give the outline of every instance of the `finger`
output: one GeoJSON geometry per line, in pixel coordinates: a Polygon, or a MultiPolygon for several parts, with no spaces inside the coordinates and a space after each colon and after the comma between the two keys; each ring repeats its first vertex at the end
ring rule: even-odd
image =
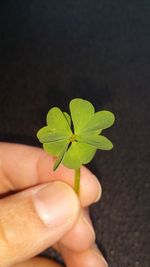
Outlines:
{"type": "Polygon", "coordinates": [[[66,234],[62,238],[60,241],[60,243],[70,250],[77,252],[80,252],[86,250],[92,246],[93,243],[94,245],[95,239],[95,234],[92,223],[87,210],[83,209],[82,210],[78,219],[73,228],[66,234]]]}
{"type": "MultiPolygon", "coordinates": [[[[72,186],[73,186],[74,182],[74,171],[65,167],[61,165],[55,173],[53,170],[54,159],[41,149],[24,145],[13,144],[5,143],[0,143],[0,175],[1,179],[0,188],[0,195],[8,192],[13,191],[24,189],[35,185],[47,182],[52,181],[60,180],[65,182],[72,186]]],[[[87,206],[94,202],[98,201],[101,195],[101,188],[100,184],[95,176],[86,168],[82,166],[81,170],[80,199],[82,206],[87,206]]]]}
{"type": "Polygon", "coordinates": [[[61,248],[61,252],[65,262],[67,266],[68,267],[94,267],[108,267],[108,265],[106,261],[99,250],[94,246],[85,251],[78,253],[79,252],[74,252],[70,250],[69,250],[62,246],[61,248]]]}
{"type": "Polygon", "coordinates": [[[61,267],[63,266],[57,263],[52,260],[43,258],[44,257],[36,257],[34,258],[33,258],[29,260],[22,263],[16,264],[12,267],[61,267]]]}
{"type": "Polygon", "coordinates": [[[47,184],[41,185],[10,196],[0,200],[0,263],[0,267],[10,266],[28,259],[38,254],[50,246],[54,244],[68,231],[72,228],[76,221],[79,214],[79,210],[80,208],[78,198],[72,188],[65,183],[59,182],[53,182],[47,184]]]}
{"type": "MultiPolygon", "coordinates": [[[[81,204],[82,207],[87,207],[93,203],[96,203],[100,199],[102,192],[101,186],[98,180],[95,175],[92,174],[86,167],[82,166],[81,168],[80,175],[80,190],[79,197],[81,204]]],[[[66,182],[67,183],[73,187],[74,187],[74,170],[70,170],[65,167],[62,164],[61,166],[55,173],[51,173],[52,176],[53,174],[53,179],[56,180],[60,177],[59,179],[66,182]]]]}

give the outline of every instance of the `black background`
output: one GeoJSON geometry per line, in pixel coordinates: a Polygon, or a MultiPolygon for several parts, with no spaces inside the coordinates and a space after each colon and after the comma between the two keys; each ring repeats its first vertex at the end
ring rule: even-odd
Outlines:
{"type": "Polygon", "coordinates": [[[45,116],[50,107],[57,106],[68,112],[68,102],[75,97],[81,97],[91,101],[97,110],[106,109],[113,111],[116,116],[116,124],[104,133],[114,142],[114,150],[110,152],[99,151],[89,167],[100,179],[103,189],[103,196],[101,201],[92,207],[91,211],[97,236],[97,242],[104,252],[111,267],[149,267],[150,262],[149,251],[150,229],[149,225],[150,159],[150,144],[149,140],[150,132],[150,2],[145,0],[119,0],[68,1],[52,0],[22,1],[0,0],[0,7],[0,137],[1,141],[16,142],[40,146],[35,136],[37,130],[45,124],[45,116]]]}

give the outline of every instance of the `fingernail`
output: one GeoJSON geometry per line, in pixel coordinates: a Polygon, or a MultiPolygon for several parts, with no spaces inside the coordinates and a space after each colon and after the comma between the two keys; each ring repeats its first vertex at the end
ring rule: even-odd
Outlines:
{"type": "Polygon", "coordinates": [[[108,264],[107,263],[101,254],[99,253],[94,249],[90,249],[86,254],[86,256],[88,264],[89,267],[108,267],[108,264]]]}
{"type": "Polygon", "coordinates": [[[94,230],[92,226],[92,224],[89,217],[87,212],[84,212],[84,216],[83,214],[82,219],[84,223],[87,227],[91,233],[93,241],[94,242],[96,237],[95,234],[94,230]]]}
{"type": "Polygon", "coordinates": [[[61,182],[51,182],[53,183],[49,183],[44,187],[43,187],[37,192],[33,195],[33,202],[36,210],[40,218],[44,223],[45,224],[51,227],[55,227],[64,224],[70,220],[72,221],[77,214],[79,210],[79,203],[77,198],[75,194],[71,188],[66,184],[61,182]]]}
{"type": "Polygon", "coordinates": [[[102,193],[102,188],[97,178],[95,177],[98,187],[97,197],[96,198],[95,203],[99,201],[101,197],[102,193]]]}
{"type": "Polygon", "coordinates": [[[95,245],[93,246],[94,250],[93,251],[95,256],[104,264],[99,266],[103,267],[108,267],[108,263],[107,262],[98,248],[97,245],[95,245]]]}
{"type": "Polygon", "coordinates": [[[94,253],[97,258],[99,261],[100,262],[102,263],[98,265],[101,267],[108,267],[108,264],[102,255],[97,252],[94,253]]]}

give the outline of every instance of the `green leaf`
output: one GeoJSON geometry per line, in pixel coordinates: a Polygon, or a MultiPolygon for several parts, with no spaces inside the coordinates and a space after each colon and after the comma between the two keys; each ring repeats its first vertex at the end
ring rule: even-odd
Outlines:
{"type": "Polygon", "coordinates": [[[54,171],[58,168],[61,163],[63,159],[69,144],[67,145],[66,145],[59,155],[57,159],[54,164],[53,169],[54,171]]]}
{"type": "Polygon", "coordinates": [[[63,112],[64,115],[70,127],[71,127],[71,117],[70,116],[67,112],[63,112]]]}
{"type": "Polygon", "coordinates": [[[87,144],[88,144],[96,148],[96,149],[107,150],[111,150],[113,147],[113,145],[111,141],[107,138],[105,136],[99,135],[87,134],[89,135],[81,135],[78,139],[80,140],[78,141],[85,142],[87,144]]]}
{"type": "Polygon", "coordinates": [[[47,120],[47,125],[48,125],[52,132],[57,133],[55,132],[62,133],[60,134],[67,136],[65,137],[69,136],[68,137],[72,135],[72,132],[67,120],[65,116],[59,108],[55,107],[51,109],[50,110],[47,115],[46,122],[47,120]]]}
{"type": "Polygon", "coordinates": [[[61,151],[64,150],[67,145],[69,145],[69,141],[67,140],[60,140],[62,141],[57,141],[49,143],[44,143],[43,146],[44,150],[50,154],[51,155],[58,156],[61,151]]]}
{"type": "Polygon", "coordinates": [[[45,134],[39,139],[41,143],[48,143],[62,140],[66,140],[66,136],[61,134],[62,133],[56,133],[58,132],[54,133],[49,133],[45,134]]]}
{"type": "Polygon", "coordinates": [[[44,126],[46,127],[41,127],[43,128],[39,129],[36,135],[39,140],[40,140],[42,136],[50,132],[50,128],[48,126],[44,126]]]}
{"type": "Polygon", "coordinates": [[[76,146],[76,142],[73,142],[65,154],[65,155],[62,162],[65,166],[72,169],[76,169],[81,168],[79,167],[83,164],[82,163],[79,156],[78,150],[76,146]]]}
{"type": "Polygon", "coordinates": [[[96,150],[95,148],[94,148],[90,145],[84,143],[74,142],[73,142],[70,147],[66,153],[62,162],[66,167],[73,169],[78,169],[83,164],[85,164],[91,161],[95,154],[96,150]]]}
{"type": "Polygon", "coordinates": [[[115,117],[113,113],[109,111],[98,111],[100,112],[96,112],[90,119],[84,127],[83,131],[82,132],[82,133],[95,131],[101,129],[105,129],[113,125],[114,121],[115,121],[115,117]]]}
{"type": "Polygon", "coordinates": [[[50,109],[47,115],[46,122],[47,120],[47,126],[43,127],[37,132],[37,136],[39,140],[43,145],[44,150],[50,154],[57,157],[53,169],[56,170],[59,166],[61,162],[67,167],[73,169],[79,169],[83,163],[85,164],[91,161],[95,154],[97,149],[108,150],[112,149],[113,145],[111,141],[107,138],[101,135],[102,130],[108,128],[113,124],[115,119],[114,114],[108,111],[101,111],[94,113],[95,111],[93,105],[88,101],[80,98],[76,98],[71,101],[69,106],[71,115],[65,112],[62,112],[59,108],[55,107],[50,109]],[[71,129],[71,125],[73,121],[74,134],[71,129]],[[71,123],[71,118],[72,116],[72,121],[71,123]],[[70,142],[71,144],[69,148],[70,142]]]}
{"type": "Polygon", "coordinates": [[[90,145],[85,143],[77,142],[78,150],[80,155],[81,161],[82,159],[82,164],[86,164],[90,162],[94,156],[96,152],[96,148],[90,145]]]}
{"type": "Polygon", "coordinates": [[[78,98],[74,99],[70,102],[70,111],[74,127],[74,132],[75,134],[79,134],[84,127],[85,123],[86,125],[87,123],[93,115],[94,113],[94,108],[92,104],[88,101],[78,98]]]}
{"type": "Polygon", "coordinates": [[[46,126],[42,128],[37,132],[37,136],[40,142],[42,143],[46,143],[53,142],[66,139],[67,137],[66,135],[62,133],[50,131],[52,130],[48,127],[50,126],[46,126]]]}

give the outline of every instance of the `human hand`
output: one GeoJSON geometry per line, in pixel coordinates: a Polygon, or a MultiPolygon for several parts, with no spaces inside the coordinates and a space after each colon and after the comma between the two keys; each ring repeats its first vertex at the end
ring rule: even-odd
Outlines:
{"type": "Polygon", "coordinates": [[[60,265],[53,262],[53,261],[36,256],[48,247],[53,246],[61,254],[65,261],[67,267],[103,267],[107,265],[102,255],[95,245],[95,234],[88,213],[88,206],[98,200],[101,195],[101,187],[96,177],[86,168],[82,166],[81,173],[80,198],[79,200],[72,188],[73,184],[73,171],[61,166],[56,172],[52,172],[53,158],[46,154],[42,149],[23,145],[4,143],[0,143],[0,237],[0,267],[29,267],[33,266],[40,267],[60,267],[60,265]]]}

